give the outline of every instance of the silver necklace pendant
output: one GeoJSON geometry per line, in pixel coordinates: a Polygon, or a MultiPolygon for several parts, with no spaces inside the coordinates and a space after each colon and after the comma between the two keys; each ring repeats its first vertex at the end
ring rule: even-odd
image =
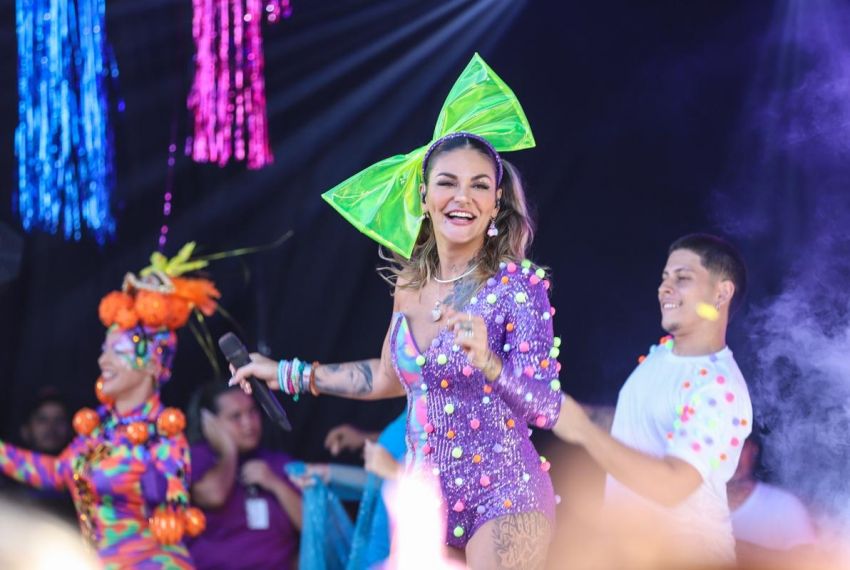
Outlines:
{"type": "Polygon", "coordinates": [[[440,320],[442,316],[442,302],[437,300],[434,305],[431,311],[432,322],[436,322],[440,320]]]}

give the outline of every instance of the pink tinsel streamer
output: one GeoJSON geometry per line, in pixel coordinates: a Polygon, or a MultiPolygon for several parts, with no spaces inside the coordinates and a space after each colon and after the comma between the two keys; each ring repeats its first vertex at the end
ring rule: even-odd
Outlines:
{"type": "Polygon", "coordinates": [[[269,142],[264,76],[264,62],[261,29],[261,21],[264,14],[270,23],[291,15],[289,0],[193,0],[193,32],[196,48],[194,83],[187,104],[194,114],[194,135],[190,143],[191,157],[198,162],[213,162],[223,167],[232,159],[239,161],[247,160],[248,167],[252,169],[260,168],[274,161],[269,142]]]}

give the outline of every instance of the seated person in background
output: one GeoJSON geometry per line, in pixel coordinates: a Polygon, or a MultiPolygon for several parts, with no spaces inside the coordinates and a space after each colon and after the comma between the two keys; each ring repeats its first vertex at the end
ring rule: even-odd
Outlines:
{"type": "Polygon", "coordinates": [[[31,404],[20,429],[20,436],[26,447],[34,451],[55,455],[61,452],[71,439],[71,426],[67,403],[57,390],[49,387],[42,390],[31,404]]]}
{"type": "Polygon", "coordinates": [[[737,470],[727,485],[727,492],[738,557],[742,563],[765,561],[766,557],[774,556],[773,560],[787,559],[787,551],[803,545],[816,543],[816,532],[807,509],[796,496],[776,486],[757,480],[754,475],[759,463],[761,444],[759,435],[754,432],[744,443],[737,470]]]}
{"type": "Polygon", "coordinates": [[[253,399],[237,388],[230,388],[224,382],[205,386],[201,395],[201,426],[205,441],[191,446],[191,494],[194,502],[203,509],[207,519],[207,529],[188,546],[199,570],[275,569],[281,570],[295,567],[298,544],[297,532],[301,526],[301,496],[284,476],[284,466],[291,461],[286,454],[261,448],[262,423],[259,411],[253,399]]]}
{"type": "MultiPolygon", "coordinates": [[[[403,469],[402,461],[407,450],[405,441],[406,413],[402,413],[379,434],[364,432],[347,424],[331,429],[324,443],[334,457],[343,450],[356,451],[363,447],[365,475],[363,470],[352,466],[336,464],[308,464],[304,470],[291,477],[297,485],[304,487],[314,484],[314,478],[318,478],[343,498],[359,492],[360,504],[348,554],[341,562],[347,570],[357,570],[375,567],[389,556],[390,550],[389,517],[383,501],[383,491],[384,481],[396,479],[403,469]]],[[[319,561],[312,560],[309,556],[322,556],[323,549],[316,547],[312,553],[304,552],[301,559],[302,566],[319,565],[319,561]]],[[[325,560],[325,565],[332,565],[330,561],[325,560]]],[[[319,524],[324,521],[317,521],[313,524],[319,524]]]]}
{"type": "MultiPolygon", "coordinates": [[[[72,434],[68,406],[63,396],[54,387],[44,387],[29,404],[25,412],[23,422],[18,430],[23,447],[39,453],[50,455],[59,455],[70,442],[72,434]]],[[[2,488],[10,496],[38,506],[74,525],[77,519],[75,507],[68,493],[50,488],[39,489],[7,480],[2,488]]]]}

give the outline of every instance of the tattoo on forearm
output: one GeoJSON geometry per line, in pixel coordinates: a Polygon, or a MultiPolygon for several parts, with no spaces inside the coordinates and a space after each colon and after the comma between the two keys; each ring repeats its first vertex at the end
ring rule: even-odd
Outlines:
{"type": "Polygon", "coordinates": [[[361,396],[371,393],[373,388],[373,372],[369,361],[360,361],[348,363],[323,365],[316,373],[316,384],[320,392],[340,396],[361,396]]]}
{"type": "Polygon", "coordinates": [[[509,570],[542,570],[545,565],[546,556],[550,540],[551,530],[549,522],[543,514],[538,512],[529,512],[504,516],[496,520],[493,529],[493,542],[496,559],[499,569],[509,570]]]}

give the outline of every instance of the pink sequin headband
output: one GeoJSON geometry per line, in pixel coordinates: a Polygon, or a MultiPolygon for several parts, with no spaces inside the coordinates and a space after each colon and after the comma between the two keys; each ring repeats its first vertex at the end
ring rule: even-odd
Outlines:
{"type": "Polygon", "coordinates": [[[468,132],[461,131],[448,134],[438,139],[430,145],[424,156],[422,164],[422,179],[425,180],[427,166],[431,155],[436,148],[443,143],[453,139],[462,138],[473,139],[484,145],[496,165],[496,182],[497,186],[501,184],[503,173],[503,166],[502,161],[498,153],[489,141],[482,137],[468,132]]]}

